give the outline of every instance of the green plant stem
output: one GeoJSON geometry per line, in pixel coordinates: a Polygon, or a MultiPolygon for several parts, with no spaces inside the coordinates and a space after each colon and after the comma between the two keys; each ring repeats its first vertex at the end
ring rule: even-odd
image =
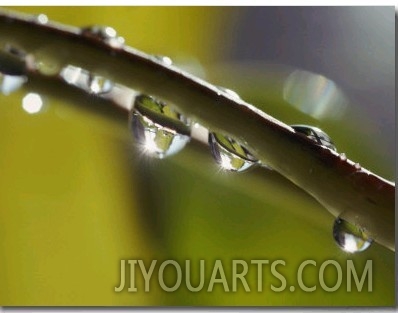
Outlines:
{"type": "Polygon", "coordinates": [[[394,231],[395,185],[363,168],[357,168],[353,162],[297,133],[293,129],[242,100],[234,98],[208,83],[174,67],[163,64],[155,58],[128,47],[116,48],[98,40],[82,36],[78,29],[54,24],[38,25],[32,18],[7,12],[0,12],[0,45],[10,44],[33,55],[38,62],[46,62],[51,68],[60,69],[67,65],[78,66],[138,91],[172,103],[185,115],[197,121],[211,130],[224,133],[245,144],[254,155],[310,194],[335,216],[343,214],[344,219],[361,227],[377,242],[395,251],[394,231]]]}

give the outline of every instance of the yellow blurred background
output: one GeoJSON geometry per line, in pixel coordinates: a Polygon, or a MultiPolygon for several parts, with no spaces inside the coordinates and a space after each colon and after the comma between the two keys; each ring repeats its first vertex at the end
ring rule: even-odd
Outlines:
{"type": "MultiPolygon", "coordinates": [[[[174,157],[164,160],[150,160],[136,152],[126,123],[125,131],[104,117],[95,115],[71,105],[61,94],[56,98],[43,94],[44,108],[38,115],[28,115],[21,107],[21,102],[26,93],[34,91],[28,86],[8,96],[0,95],[0,285],[0,305],[101,305],[285,305],[313,305],[332,306],[395,305],[394,253],[376,244],[361,254],[349,255],[340,250],[334,242],[331,233],[334,218],[306,194],[273,172],[258,170],[238,175],[218,172],[208,150],[193,144],[174,157]],[[283,292],[247,293],[240,287],[236,293],[224,293],[218,285],[213,293],[192,293],[182,287],[176,293],[165,293],[154,280],[150,293],[114,293],[119,282],[120,259],[164,260],[169,259],[197,261],[204,258],[208,265],[220,258],[228,270],[232,259],[284,259],[288,265],[282,271],[289,281],[294,281],[297,267],[302,260],[313,259],[320,263],[330,258],[342,264],[351,258],[360,269],[368,258],[374,261],[373,293],[339,290],[331,294],[318,288],[314,293],[287,290],[283,292]]],[[[388,176],[395,169],[369,150],[372,143],[352,146],[357,130],[356,121],[318,121],[284,103],[279,82],[289,72],[284,66],[273,68],[269,75],[252,76],[259,84],[248,84],[249,75],[237,73],[253,73],[251,67],[223,62],[232,39],[223,36],[224,29],[232,29],[242,12],[239,8],[195,7],[15,7],[15,11],[47,14],[50,20],[81,27],[93,24],[113,26],[128,44],[145,52],[166,55],[181,61],[191,60],[203,65],[204,71],[213,81],[236,89],[246,98],[287,123],[321,123],[336,141],[338,148],[371,169],[388,176]]],[[[314,284],[318,273],[309,270],[308,285],[314,284]]],[[[359,116],[357,122],[364,121],[367,117],[359,116]]],[[[256,278],[254,274],[248,279],[253,283],[256,278]]],[[[206,275],[210,276],[211,268],[206,268],[206,275]]],[[[142,287],[142,277],[136,277],[142,287]]]]}

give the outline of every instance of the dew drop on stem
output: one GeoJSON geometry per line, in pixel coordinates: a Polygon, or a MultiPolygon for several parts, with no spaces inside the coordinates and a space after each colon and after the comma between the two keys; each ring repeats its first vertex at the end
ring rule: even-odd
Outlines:
{"type": "Polygon", "coordinates": [[[333,232],[333,236],[335,241],[340,248],[345,251],[349,253],[361,252],[367,249],[371,245],[372,241],[368,236],[364,230],[358,226],[351,223],[339,217],[334,221],[333,232]]]}
{"type": "Polygon", "coordinates": [[[177,153],[183,149],[190,140],[190,136],[191,130],[190,121],[167,104],[157,100],[150,96],[141,94],[136,97],[133,106],[130,117],[130,126],[134,137],[140,149],[146,154],[153,157],[161,159],[168,157],[177,153]]]}
{"type": "Polygon", "coordinates": [[[222,169],[237,172],[241,172],[246,170],[250,168],[259,163],[252,155],[247,149],[233,139],[223,135],[215,133],[209,133],[209,137],[208,139],[212,154],[217,163],[219,164],[222,169]]]}
{"type": "Polygon", "coordinates": [[[333,142],[329,136],[323,131],[319,128],[307,125],[291,125],[291,126],[296,132],[304,135],[315,142],[316,143],[323,146],[335,151],[337,150],[333,142]]]}
{"type": "Polygon", "coordinates": [[[125,41],[124,38],[119,36],[114,28],[107,26],[95,25],[90,26],[81,28],[81,32],[82,36],[86,36],[85,37],[94,39],[105,43],[115,48],[119,48],[123,47],[125,41]]]}

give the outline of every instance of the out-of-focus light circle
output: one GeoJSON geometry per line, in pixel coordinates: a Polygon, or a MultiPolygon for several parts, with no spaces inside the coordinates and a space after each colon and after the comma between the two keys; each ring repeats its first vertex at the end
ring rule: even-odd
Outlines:
{"type": "Polygon", "coordinates": [[[333,81],[321,75],[302,70],[295,70],[289,75],[284,83],[283,92],[283,99],[302,112],[311,116],[317,119],[340,119],[346,110],[347,100],[342,92],[333,81]]]}
{"type": "Polygon", "coordinates": [[[43,106],[43,101],[40,95],[39,95],[35,93],[29,93],[23,98],[22,103],[22,107],[27,113],[31,114],[35,114],[41,111],[41,110],[43,106]]]}

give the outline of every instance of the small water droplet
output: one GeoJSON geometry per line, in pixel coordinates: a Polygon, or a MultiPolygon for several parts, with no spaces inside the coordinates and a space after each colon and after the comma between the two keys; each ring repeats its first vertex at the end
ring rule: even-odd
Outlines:
{"type": "Polygon", "coordinates": [[[87,88],[91,93],[99,95],[108,93],[112,90],[114,86],[113,82],[108,79],[104,78],[104,77],[91,74],[89,74],[87,80],[87,88]]]}
{"type": "Polygon", "coordinates": [[[27,80],[26,76],[21,76],[7,75],[0,73],[0,92],[5,95],[8,95],[13,92],[19,89],[27,80]]]}
{"type": "Polygon", "coordinates": [[[92,26],[85,27],[81,29],[81,34],[86,37],[95,39],[106,43],[113,47],[118,48],[122,47],[123,46],[125,41],[123,37],[118,36],[116,30],[113,28],[108,26],[94,25],[92,26]]]}
{"type": "Polygon", "coordinates": [[[157,60],[161,62],[165,65],[169,66],[173,64],[173,63],[172,59],[166,56],[158,55],[154,55],[154,56],[157,60]]]}
{"type": "Polygon", "coordinates": [[[241,99],[239,95],[239,94],[232,90],[224,87],[218,86],[217,87],[217,88],[231,96],[236,99],[241,99]]]}
{"type": "Polygon", "coordinates": [[[361,165],[359,163],[355,163],[355,165],[354,165],[357,170],[360,170],[361,169],[361,165]]]}
{"type": "Polygon", "coordinates": [[[248,150],[244,147],[231,138],[219,134],[213,133],[209,133],[209,139],[208,139],[212,154],[217,163],[224,169],[230,171],[241,172],[250,168],[254,165],[258,163],[258,160],[254,158],[248,150]]]}
{"type": "Polygon", "coordinates": [[[346,153],[342,153],[339,155],[340,159],[340,160],[345,161],[347,160],[347,158],[345,154],[346,153]]]}
{"type": "Polygon", "coordinates": [[[333,142],[329,136],[323,131],[320,129],[316,127],[305,125],[291,125],[292,128],[297,132],[303,134],[312,140],[320,145],[321,145],[335,151],[337,150],[333,142]]]}
{"type": "Polygon", "coordinates": [[[182,150],[190,140],[190,131],[191,133],[190,122],[185,117],[174,110],[168,105],[149,96],[145,95],[138,95],[135,100],[131,115],[131,120],[130,124],[135,138],[141,149],[148,155],[161,159],[175,154],[182,150]]]}
{"type": "Polygon", "coordinates": [[[48,20],[48,19],[47,15],[43,14],[38,14],[40,15],[35,16],[35,21],[40,24],[47,24],[48,20]]]}
{"type": "Polygon", "coordinates": [[[362,229],[356,225],[350,223],[339,217],[335,221],[333,228],[333,236],[336,243],[345,251],[351,253],[360,252],[365,250],[371,245],[372,241],[362,229]]]}
{"type": "Polygon", "coordinates": [[[43,75],[48,76],[53,76],[58,75],[61,69],[61,68],[60,64],[56,61],[39,57],[37,57],[36,56],[34,65],[36,70],[43,75]]]}

